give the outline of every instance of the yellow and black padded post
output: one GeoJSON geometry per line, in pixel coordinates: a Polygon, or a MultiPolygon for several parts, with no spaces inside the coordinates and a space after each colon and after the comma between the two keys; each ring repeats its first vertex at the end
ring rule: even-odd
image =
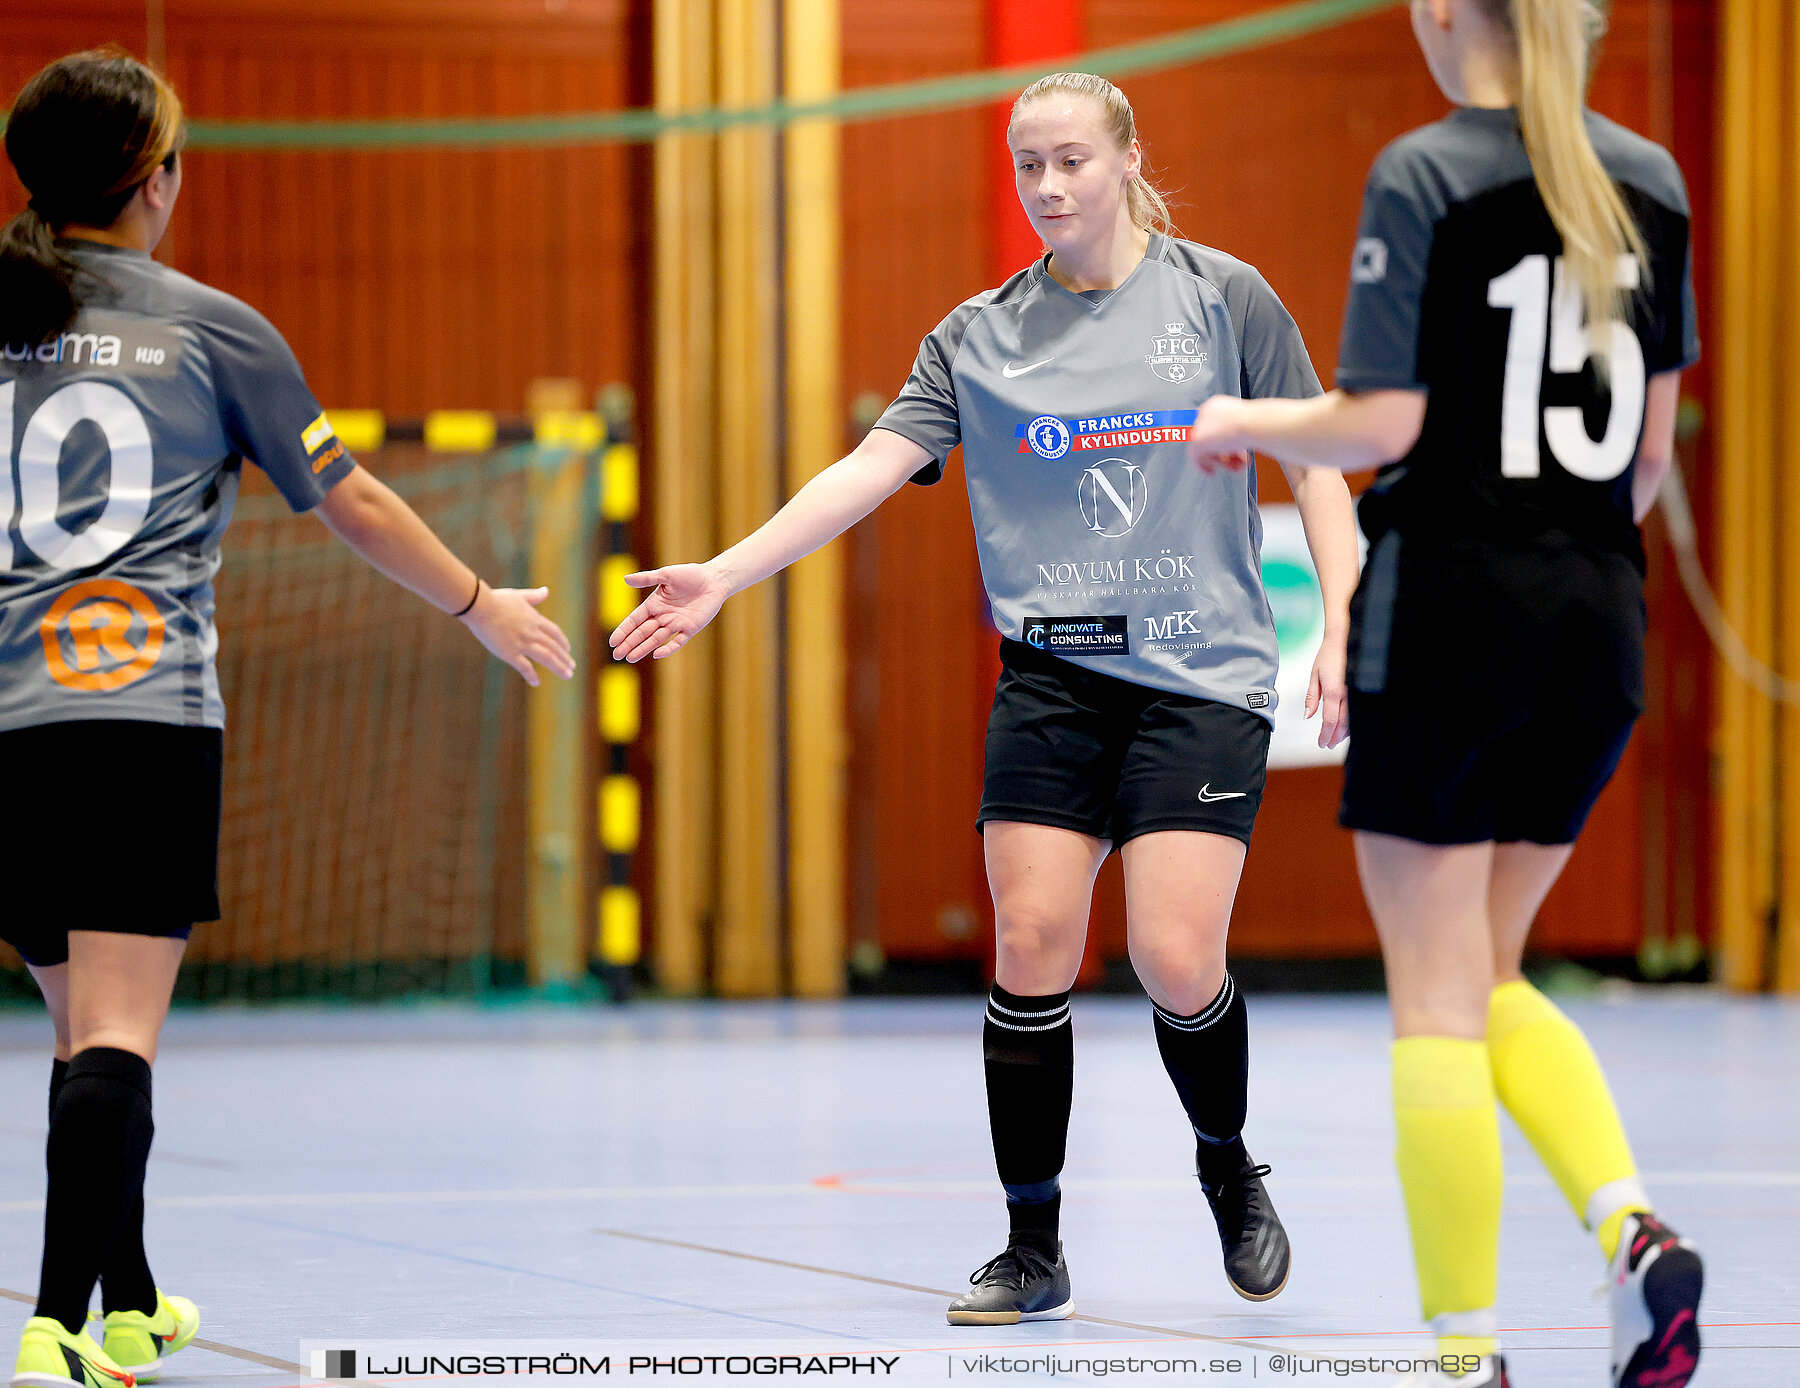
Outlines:
{"type": "MultiPolygon", "coordinates": [[[[616,1000],[629,997],[634,988],[642,951],[642,911],[635,879],[636,856],[641,836],[642,796],[631,758],[642,728],[641,677],[636,667],[604,658],[597,683],[597,715],[604,769],[599,786],[596,825],[603,867],[597,903],[597,931],[592,966],[616,1000]]],[[[599,409],[607,430],[599,474],[601,539],[597,602],[602,639],[635,608],[642,595],[624,581],[638,567],[635,555],[640,492],[639,457],[634,435],[633,402],[629,388],[615,385],[602,392],[599,409]]]]}

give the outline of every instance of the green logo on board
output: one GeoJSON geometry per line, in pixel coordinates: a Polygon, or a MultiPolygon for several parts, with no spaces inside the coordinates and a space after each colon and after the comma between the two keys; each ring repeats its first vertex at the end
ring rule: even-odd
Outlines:
{"type": "Polygon", "coordinates": [[[1301,564],[1279,558],[1265,558],[1262,568],[1262,579],[1275,623],[1281,661],[1310,659],[1323,635],[1324,617],[1322,593],[1312,572],[1301,564]]]}

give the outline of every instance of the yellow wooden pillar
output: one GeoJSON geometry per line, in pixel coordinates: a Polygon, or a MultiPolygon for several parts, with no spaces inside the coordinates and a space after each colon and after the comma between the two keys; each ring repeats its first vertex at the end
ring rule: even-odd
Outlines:
{"type": "MultiPolygon", "coordinates": [[[[846,837],[845,804],[846,727],[842,544],[835,543],[795,566],[789,579],[787,659],[789,934],[789,966],[793,991],[804,996],[835,996],[844,986],[846,837]]],[[[840,374],[840,129],[834,121],[805,121],[789,126],[786,135],[785,189],[787,366],[786,481],[792,492],[840,456],[844,437],[840,374]]],[[[785,87],[788,100],[797,103],[829,98],[840,88],[840,0],[785,0],[785,87]]]]}
{"type": "MultiPolygon", "coordinates": [[[[655,499],[655,564],[704,560],[717,550],[714,419],[716,258],[713,139],[705,135],[665,135],[655,145],[655,169],[653,483],[655,499]]],[[[656,662],[653,815],[656,860],[654,969],[659,983],[667,992],[690,995],[707,987],[707,933],[715,906],[718,799],[714,769],[717,642],[702,639],[670,661],[656,662]]],[[[654,104],[664,114],[713,104],[714,0],[656,0],[654,15],[654,104]]]]}
{"type": "MultiPolygon", "coordinates": [[[[1780,187],[1773,231],[1777,276],[1769,295],[1780,317],[1772,360],[1771,403],[1777,414],[1770,460],[1781,486],[1781,561],[1782,667],[1790,676],[1800,669],[1800,394],[1794,387],[1800,379],[1800,15],[1789,0],[1774,5],[1785,33],[1776,34],[1774,68],[1779,85],[1772,122],[1780,161],[1780,187]]],[[[1800,708],[1782,708],[1781,768],[1782,806],[1780,914],[1773,983],[1783,993],[1800,993],[1800,708]]]]}
{"type": "MultiPolygon", "coordinates": [[[[1800,668],[1800,400],[1792,386],[1800,370],[1800,18],[1790,0],[1724,0],[1721,37],[1718,317],[1718,544],[1722,606],[1752,653],[1791,678],[1800,668]]],[[[1718,700],[1717,911],[1718,975],[1734,988],[1800,990],[1800,710],[1757,693],[1721,663],[1718,700]]]]}
{"type": "MultiPolygon", "coordinates": [[[[1715,378],[1719,383],[1717,547],[1721,606],[1755,657],[1774,664],[1774,523],[1777,499],[1768,447],[1775,385],[1769,353],[1775,301],[1770,282],[1777,258],[1769,214],[1780,161],[1767,106],[1779,79],[1780,49],[1771,31],[1779,27],[1779,0],[1727,0],[1723,8],[1720,179],[1719,338],[1715,378]]],[[[1716,806],[1716,941],[1718,975],[1729,985],[1750,990],[1762,986],[1768,929],[1776,904],[1775,712],[1768,701],[1719,661],[1716,744],[1719,773],[1716,806]]]]}
{"type": "MultiPolygon", "coordinates": [[[[769,995],[781,991],[780,736],[778,717],[778,583],[767,582],[737,595],[719,618],[719,881],[714,988],[726,996],[769,995]]],[[[733,543],[768,519],[780,501],[776,437],[778,266],[775,133],[770,127],[741,127],[718,138],[718,507],[722,543],[733,543]]],[[[726,109],[766,104],[775,98],[776,58],[776,0],[718,0],[717,86],[719,104],[726,109]]]]}

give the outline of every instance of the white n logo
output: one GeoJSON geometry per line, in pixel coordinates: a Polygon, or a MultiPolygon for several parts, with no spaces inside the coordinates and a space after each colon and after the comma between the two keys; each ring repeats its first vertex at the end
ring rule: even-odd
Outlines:
{"type": "Polygon", "coordinates": [[[1079,487],[1079,497],[1084,523],[1094,533],[1108,537],[1117,537],[1128,533],[1143,516],[1148,493],[1142,469],[1133,463],[1117,458],[1106,460],[1084,471],[1079,487]]]}

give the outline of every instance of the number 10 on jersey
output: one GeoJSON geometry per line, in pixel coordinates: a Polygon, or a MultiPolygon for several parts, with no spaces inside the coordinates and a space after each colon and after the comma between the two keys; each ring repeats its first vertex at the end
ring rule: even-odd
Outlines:
{"type": "MultiPolygon", "coordinates": [[[[1505,477],[1536,478],[1541,472],[1540,431],[1558,462],[1572,475],[1593,482],[1609,481],[1625,471],[1635,454],[1644,412],[1646,369],[1641,345],[1628,323],[1613,321],[1605,342],[1583,321],[1582,297],[1561,256],[1554,261],[1554,294],[1550,257],[1534,253],[1488,284],[1488,304],[1511,310],[1502,404],[1501,473],[1505,477]],[[1612,404],[1602,439],[1591,439],[1580,406],[1540,407],[1547,349],[1547,371],[1566,375],[1581,372],[1590,358],[1606,354],[1612,404]]],[[[1637,258],[1626,254],[1618,260],[1617,283],[1621,289],[1636,289],[1640,283],[1637,258]]]]}
{"type": "Polygon", "coordinates": [[[0,384],[0,541],[0,571],[12,570],[16,559],[9,531],[14,518],[13,483],[16,471],[20,497],[19,526],[22,542],[51,568],[68,571],[99,565],[123,548],[145,524],[154,487],[152,438],[142,412],[129,396],[111,384],[90,380],[67,384],[44,400],[23,427],[16,459],[12,451],[17,381],[0,384]],[[103,509],[86,529],[72,534],[59,524],[61,449],[78,424],[97,424],[105,439],[110,457],[108,489],[103,509]]]}

